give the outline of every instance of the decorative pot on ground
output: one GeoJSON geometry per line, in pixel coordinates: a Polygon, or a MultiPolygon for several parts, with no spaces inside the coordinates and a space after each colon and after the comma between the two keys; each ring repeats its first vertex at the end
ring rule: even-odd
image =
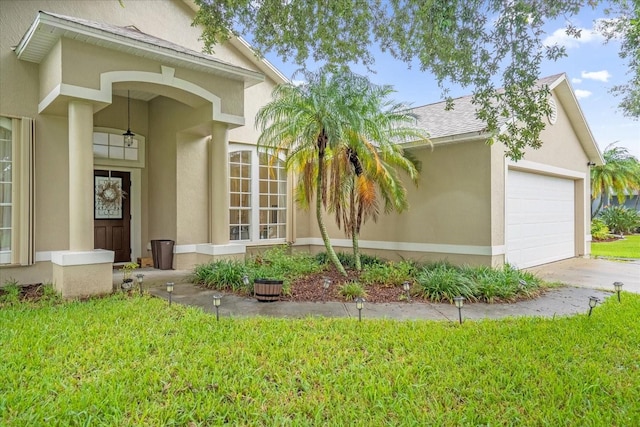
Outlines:
{"type": "Polygon", "coordinates": [[[254,294],[257,300],[261,302],[271,302],[279,300],[279,297],[282,291],[283,280],[267,279],[254,279],[254,294]]]}

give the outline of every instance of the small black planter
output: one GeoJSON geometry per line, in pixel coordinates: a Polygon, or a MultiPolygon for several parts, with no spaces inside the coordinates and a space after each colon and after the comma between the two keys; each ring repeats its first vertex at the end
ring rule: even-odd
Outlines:
{"type": "Polygon", "coordinates": [[[254,294],[257,300],[261,302],[271,302],[279,300],[279,297],[282,291],[283,280],[266,279],[254,279],[254,294]]]}

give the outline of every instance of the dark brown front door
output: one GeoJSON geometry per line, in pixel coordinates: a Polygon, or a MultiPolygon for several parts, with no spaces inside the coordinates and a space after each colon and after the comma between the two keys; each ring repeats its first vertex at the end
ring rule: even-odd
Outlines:
{"type": "Polygon", "coordinates": [[[131,262],[130,237],[130,173],[117,171],[94,170],[94,245],[96,249],[112,250],[115,254],[114,262],[131,262]]]}

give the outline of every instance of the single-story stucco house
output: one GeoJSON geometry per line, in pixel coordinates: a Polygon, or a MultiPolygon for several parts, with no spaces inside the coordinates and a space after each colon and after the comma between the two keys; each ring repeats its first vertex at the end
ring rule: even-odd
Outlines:
{"type": "MultiPolygon", "coordinates": [[[[273,162],[257,151],[254,118],[258,109],[267,103],[274,87],[288,80],[268,62],[256,58],[241,38],[216,47],[214,56],[202,54],[199,29],[191,26],[196,6],[191,0],[127,1],[124,8],[116,0],[77,1],[1,0],[0,9],[0,285],[12,278],[22,283],[52,282],[65,297],[111,292],[113,265],[150,256],[151,240],[166,239],[175,241],[173,268],[186,269],[218,257],[239,257],[266,246],[290,242],[298,250],[323,250],[313,214],[294,207],[291,180],[280,161],[273,162]]],[[[424,165],[419,187],[408,186],[410,211],[381,217],[377,223],[366,224],[361,236],[362,249],[391,258],[412,257],[420,261],[447,259],[453,262],[495,265],[510,262],[522,267],[589,254],[589,164],[603,162],[566,76],[556,75],[540,81],[551,86],[555,112],[543,134],[544,146],[517,163],[505,159],[501,145],[487,145],[483,125],[474,118],[469,98],[459,98],[453,112],[444,111],[444,103],[415,108],[421,123],[432,135],[433,148],[423,143],[408,144],[424,165]]],[[[350,244],[334,226],[330,233],[337,248],[350,244]]]]}

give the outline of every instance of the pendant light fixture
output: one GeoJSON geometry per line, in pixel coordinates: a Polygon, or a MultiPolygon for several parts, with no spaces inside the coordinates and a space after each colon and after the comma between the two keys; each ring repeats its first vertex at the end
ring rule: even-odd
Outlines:
{"type": "Polygon", "coordinates": [[[130,93],[128,89],[127,94],[127,110],[128,122],[127,131],[123,134],[125,146],[130,147],[133,143],[135,134],[131,132],[130,127],[130,93]]]}

